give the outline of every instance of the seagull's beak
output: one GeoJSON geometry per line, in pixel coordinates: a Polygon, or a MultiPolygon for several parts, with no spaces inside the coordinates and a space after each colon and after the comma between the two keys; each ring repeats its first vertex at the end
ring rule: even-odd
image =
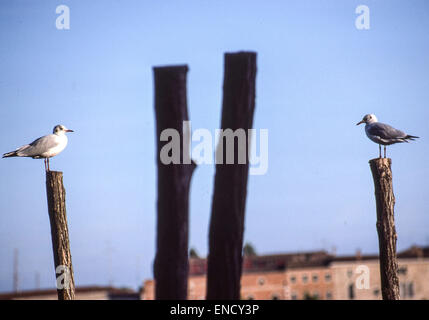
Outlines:
{"type": "Polygon", "coordinates": [[[74,132],[74,131],[70,129],[67,129],[64,131],[69,132],[74,132]]]}
{"type": "Polygon", "coordinates": [[[361,121],[356,124],[356,125],[360,125],[360,124],[364,123],[364,120],[361,120],[361,121]]]}

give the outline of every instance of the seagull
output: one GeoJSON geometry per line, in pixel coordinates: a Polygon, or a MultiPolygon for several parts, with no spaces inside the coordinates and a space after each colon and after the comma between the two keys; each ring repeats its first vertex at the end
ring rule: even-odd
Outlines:
{"type": "Polygon", "coordinates": [[[3,158],[12,157],[32,157],[33,159],[37,159],[44,158],[45,171],[50,171],[49,164],[49,158],[55,156],[64,150],[67,144],[68,140],[65,132],[75,132],[72,130],[68,129],[63,125],[56,125],[53,130],[53,134],[46,135],[37,139],[31,143],[20,147],[14,151],[3,154],[3,158]]]}
{"type": "Polygon", "coordinates": [[[384,145],[384,158],[386,158],[386,145],[389,145],[397,143],[409,142],[410,139],[412,141],[420,137],[407,134],[386,124],[378,122],[377,117],[373,114],[366,114],[361,121],[356,124],[357,126],[365,122],[365,131],[368,138],[374,142],[379,144],[379,158],[381,158],[381,145],[384,145]]]}

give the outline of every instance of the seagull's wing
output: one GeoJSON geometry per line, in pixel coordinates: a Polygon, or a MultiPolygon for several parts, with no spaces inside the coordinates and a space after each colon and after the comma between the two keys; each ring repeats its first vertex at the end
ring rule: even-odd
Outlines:
{"type": "Polygon", "coordinates": [[[28,157],[38,157],[45,152],[57,146],[59,143],[57,139],[55,139],[55,135],[51,134],[39,138],[27,145],[25,145],[21,147],[16,150],[16,154],[19,156],[28,157]]]}
{"type": "Polygon", "coordinates": [[[387,140],[402,139],[406,138],[406,134],[400,130],[394,128],[389,125],[382,123],[377,122],[372,124],[368,127],[368,134],[372,135],[373,136],[377,136],[383,139],[387,140]]]}

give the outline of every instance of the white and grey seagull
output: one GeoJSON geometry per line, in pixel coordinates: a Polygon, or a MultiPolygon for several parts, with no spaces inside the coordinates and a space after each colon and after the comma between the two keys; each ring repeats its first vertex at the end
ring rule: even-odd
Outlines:
{"type": "Polygon", "coordinates": [[[363,117],[363,119],[355,125],[359,125],[365,122],[365,131],[368,138],[374,142],[379,144],[379,156],[381,159],[381,145],[384,145],[384,158],[386,158],[386,145],[389,145],[397,143],[409,142],[409,140],[414,140],[418,138],[417,136],[409,135],[400,130],[394,128],[389,125],[379,122],[374,114],[368,114],[363,117]]]}
{"type": "Polygon", "coordinates": [[[68,129],[63,125],[56,125],[53,130],[53,134],[46,135],[37,139],[31,143],[20,147],[14,151],[3,154],[3,158],[12,157],[32,157],[33,159],[37,159],[44,158],[45,168],[46,171],[50,171],[49,164],[49,158],[54,157],[65,149],[68,141],[66,134],[66,132],[73,132],[73,130],[68,129]]]}

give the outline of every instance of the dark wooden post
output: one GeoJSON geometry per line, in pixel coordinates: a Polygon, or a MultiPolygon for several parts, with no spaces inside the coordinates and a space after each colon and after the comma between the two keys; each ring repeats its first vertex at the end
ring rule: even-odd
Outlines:
{"type": "Polygon", "coordinates": [[[65,196],[65,190],[63,184],[63,173],[56,171],[46,171],[46,184],[48,207],[50,221],[54,260],[57,283],[58,300],[73,300],[75,297],[75,289],[72,262],[70,249],[69,236],[67,222],[65,196]]]}
{"type": "Polygon", "coordinates": [[[244,164],[238,163],[238,151],[243,151],[243,146],[238,145],[238,139],[234,139],[234,164],[226,164],[226,139],[220,139],[218,148],[223,147],[223,164],[216,164],[216,170],[210,227],[207,281],[207,299],[213,300],[226,299],[240,299],[240,284],[242,269],[242,252],[247,185],[249,164],[248,151],[248,129],[252,128],[255,100],[256,58],[256,53],[252,52],[225,53],[222,117],[221,129],[244,129],[246,134],[246,160],[244,164]]]}
{"type": "MultiPolygon", "coordinates": [[[[183,121],[188,121],[186,86],[187,66],[171,66],[167,67],[154,67],[155,93],[155,106],[157,138],[158,191],[157,208],[157,249],[154,267],[155,285],[155,299],[177,299],[182,300],[187,299],[188,266],[188,221],[189,191],[192,174],[196,166],[190,159],[188,152],[190,147],[188,138],[190,133],[183,129],[183,121]],[[180,135],[180,163],[172,163],[166,164],[161,161],[161,150],[169,143],[174,143],[174,137],[168,142],[160,141],[161,133],[166,129],[175,129],[180,135]]],[[[169,150],[173,153],[178,150],[173,147],[169,150]]]]}
{"type": "Polygon", "coordinates": [[[396,250],[396,245],[397,237],[394,220],[394,209],[395,199],[393,191],[391,164],[391,159],[387,158],[377,158],[369,161],[373,177],[375,189],[376,206],[377,214],[377,223],[376,223],[379,241],[379,250],[380,270],[382,293],[383,300],[399,300],[399,282],[397,273],[398,269],[396,250]]]}

